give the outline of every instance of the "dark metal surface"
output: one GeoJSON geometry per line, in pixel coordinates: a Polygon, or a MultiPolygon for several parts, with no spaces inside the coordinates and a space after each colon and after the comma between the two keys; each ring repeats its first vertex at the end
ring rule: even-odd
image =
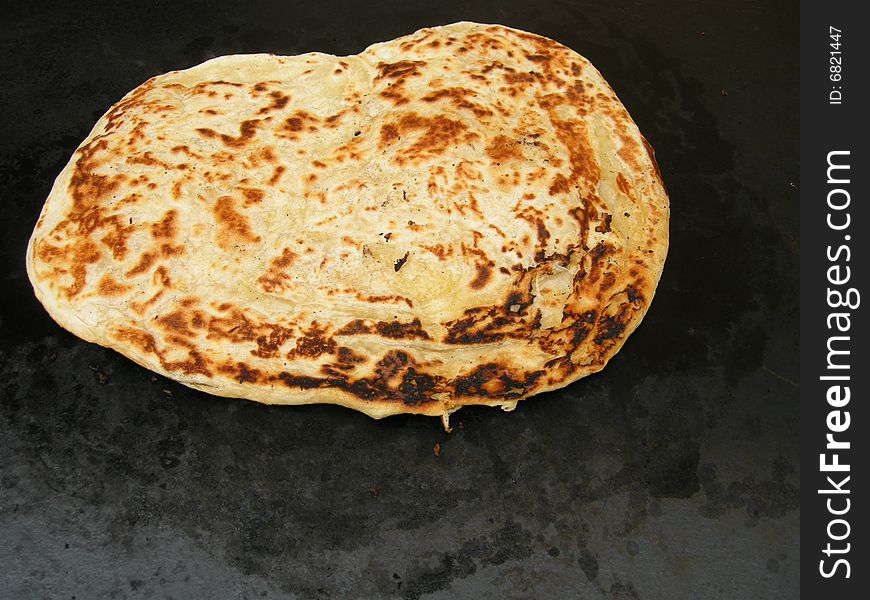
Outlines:
{"type": "Polygon", "coordinates": [[[798,592],[797,347],[797,5],[790,2],[481,2],[465,10],[453,2],[335,3],[321,0],[300,3],[114,2],[99,10],[64,1],[53,6],[24,2],[5,8],[0,36],[3,135],[0,141],[0,263],[3,272],[0,363],[0,598],[795,598],[798,592]],[[55,326],[33,297],[24,269],[25,244],[54,177],[99,116],[123,94],[154,74],[227,53],[321,51],[346,54],[425,26],[464,19],[502,23],[553,37],[587,56],[605,75],[655,148],[672,201],[671,249],[659,292],[644,323],[606,370],[562,390],[525,401],[510,415],[494,409],[465,409],[454,416],[455,431],[445,435],[436,419],[397,417],[378,422],[338,407],[272,408],[209,396],[156,377],[113,352],[82,342],[55,326]]]}

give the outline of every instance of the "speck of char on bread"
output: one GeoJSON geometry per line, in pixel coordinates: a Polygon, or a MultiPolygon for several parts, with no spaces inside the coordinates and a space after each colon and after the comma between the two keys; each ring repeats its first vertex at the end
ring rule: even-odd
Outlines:
{"type": "Polygon", "coordinates": [[[319,53],[288,57],[262,54],[227,56],[149,79],[113,106],[100,120],[57,179],[37,223],[27,251],[27,268],[37,296],[58,323],[81,338],[115,349],[149,369],[213,394],[281,404],[337,403],[377,417],[406,412],[444,416],[466,404],[513,406],[520,398],[561,387],[603,368],[641,321],[652,300],[667,252],[669,204],[651,149],[606,81],[581,55],[551,39],[501,26],[463,22],[419,31],[343,58],[319,53]]]}

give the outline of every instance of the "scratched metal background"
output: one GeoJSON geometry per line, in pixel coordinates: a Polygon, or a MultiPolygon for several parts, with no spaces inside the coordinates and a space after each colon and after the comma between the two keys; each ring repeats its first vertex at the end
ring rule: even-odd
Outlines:
{"type": "Polygon", "coordinates": [[[796,598],[799,581],[797,326],[798,3],[781,1],[436,2],[117,2],[99,8],[68,2],[14,2],[0,12],[0,119],[0,274],[0,598],[589,598],[593,599],[796,598]],[[512,415],[489,409],[466,409],[454,416],[455,433],[444,434],[435,419],[399,417],[377,422],[338,407],[271,408],[208,396],[158,378],[108,350],[80,341],[53,324],[32,296],[23,265],[26,241],[54,177],[98,117],[126,92],[152,75],[226,53],[323,51],[346,54],[425,26],[463,19],[502,23],[553,37],[587,56],[607,77],[655,148],[672,201],[671,249],[659,292],[643,325],[605,371],[564,389],[523,403],[512,415]]]}

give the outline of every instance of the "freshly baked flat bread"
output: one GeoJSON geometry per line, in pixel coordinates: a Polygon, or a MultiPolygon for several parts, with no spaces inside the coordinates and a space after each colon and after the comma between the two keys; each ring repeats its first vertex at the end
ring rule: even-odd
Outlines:
{"type": "Polygon", "coordinates": [[[344,58],[317,53],[286,57],[264,54],[219,57],[189,69],[154,77],[125,96],[102,117],[55,182],[30,240],[26,264],[36,295],[57,323],[82,338],[114,349],[147,368],[207,393],[279,404],[336,403],[379,417],[404,412],[445,416],[462,405],[483,404],[512,409],[521,398],[560,387],[603,368],[639,324],[652,299],[667,253],[669,204],[651,149],[612,90],[585,58],[550,39],[501,26],[463,23],[422,30],[344,58]]]}

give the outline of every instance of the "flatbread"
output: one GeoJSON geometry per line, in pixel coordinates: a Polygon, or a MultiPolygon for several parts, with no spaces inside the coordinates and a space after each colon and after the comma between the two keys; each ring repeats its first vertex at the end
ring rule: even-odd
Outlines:
{"type": "Polygon", "coordinates": [[[149,369],[211,394],[278,404],[336,403],[378,418],[400,412],[445,416],[462,405],[481,404],[513,408],[520,399],[565,385],[603,368],[641,321],[653,297],[667,251],[669,204],[651,149],[606,81],[582,56],[550,39],[501,26],[463,22],[419,31],[344,58],[317,53],[288,57],[263,54],[219,57],[192,68],[154,77],[125,96],[101,118],[56,180],[26,250],[28,273],[38,298],[59,325],[86,340],[110,347],[149,369]]]}

